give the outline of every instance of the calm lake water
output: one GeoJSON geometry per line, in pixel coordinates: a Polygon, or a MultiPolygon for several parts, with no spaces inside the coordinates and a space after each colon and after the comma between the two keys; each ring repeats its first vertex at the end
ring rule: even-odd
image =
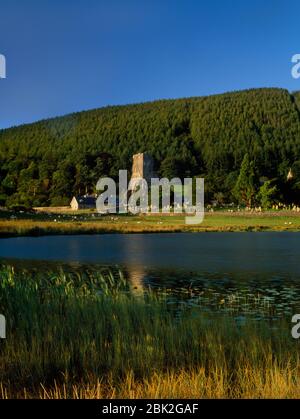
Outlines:
{"type": "Polygon", "coordinates": [[[150,287],[160,290],[168,295],[170,304],[172,299],[178,303],[201,306],[203,310],[214,310],[233,313],[241,317],[251,314],[258,319],[264,317],[286,317],[300,311],[300,234],[287,232],[269,232],[265,233],[220,233],[138,234],[122,235],[118,234],[98,235],[31,237],[0,239],[0,257],[2,264],[10,264],[31,269],[51,269],[60,265],[72,269],[90,271],[105,267],[115,269],[117,265],[131,282],[134,290],[141,291],[150,287]]]}

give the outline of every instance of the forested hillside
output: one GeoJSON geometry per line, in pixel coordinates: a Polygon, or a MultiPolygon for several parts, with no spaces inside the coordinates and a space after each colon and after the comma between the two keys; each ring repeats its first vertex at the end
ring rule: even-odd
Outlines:
{"type": "Polygon", "coordinates": [[[220,202],[238,202],[244,204],[262,204],[268,206],[273,200],[300,203],[300,96],[281,89],[256,89],[213,96],[159,101],[134,105],[108,107],[69,115],[0,131],[0,205],[12,206],[16,205],[33,206],[67,204],[72,195],[92,191],[99,177],[105,175],[116,177],[119,169],[130,169],[132,155],[137,152],[148,151],[154,157],[158,174],[165,177],[204,176],[206,183],[206,200],[216,200],[220,202]],[[287,175],[291,167],[293,178],[287,181],[287,175]]]}

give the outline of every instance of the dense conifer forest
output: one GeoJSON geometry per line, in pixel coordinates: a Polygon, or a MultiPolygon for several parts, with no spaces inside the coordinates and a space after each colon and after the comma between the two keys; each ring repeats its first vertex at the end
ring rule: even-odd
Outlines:
{"type": "Polygon", "coordinates": [[[112,106],[68,115],[0,131],[0,204],[8,207],[21,206],[25,207],[69,204],[72,195],[93,192],[99,176],[117,177],[119,169],[131,169],[133,153],[147,151],[154,157],[157,173],[162,177],[205,177],[206,202],[215,201],[221,204],[233,202],[237,204],[268,207],[277,202],[300,204],[300,93],[292,94],[286,90],[265,88],[223,94],[206,97],[198,97],[159,101],[125,106],[112,106]],[[288,181],[287,176],[289,172],[293,175],[288,181]]]}

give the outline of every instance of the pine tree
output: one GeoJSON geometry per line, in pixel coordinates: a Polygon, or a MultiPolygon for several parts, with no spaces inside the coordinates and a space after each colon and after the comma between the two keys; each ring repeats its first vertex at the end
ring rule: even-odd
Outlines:
{"type": "Polygon", "coordinates": [[[256,189],[255,184],[254,164],[250,159],[248,153],[246,153],[243,159],[238,179],[234,188],[234,194],[239,203],[246,204],[249,208],[253,204],[253,200],[255,196],[256,189]]]}

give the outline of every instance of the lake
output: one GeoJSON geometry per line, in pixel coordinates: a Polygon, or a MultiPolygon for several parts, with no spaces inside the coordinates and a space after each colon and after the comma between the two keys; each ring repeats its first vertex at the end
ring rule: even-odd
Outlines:
{"type": "Polygon", "coordinates": [[[204,233],[140,234],[120,234],[30,237],[0,239],[0,256],[2,264],[12,265],[33,270],[54,269],[60,266],[69,269],[90,271],[100,269],[104,267],[121,270],[131,282],[135,291],[143,291],[149,287],[167,294],[171,305],[172,301],[188,305],[197,305],[204,310],[222,311],[240,316],[251,315],[258,320],[263,317],[278,318],[290,316],[300,310],[300,234],[287,232],[268,232],[252,233],[204,233]]]}

